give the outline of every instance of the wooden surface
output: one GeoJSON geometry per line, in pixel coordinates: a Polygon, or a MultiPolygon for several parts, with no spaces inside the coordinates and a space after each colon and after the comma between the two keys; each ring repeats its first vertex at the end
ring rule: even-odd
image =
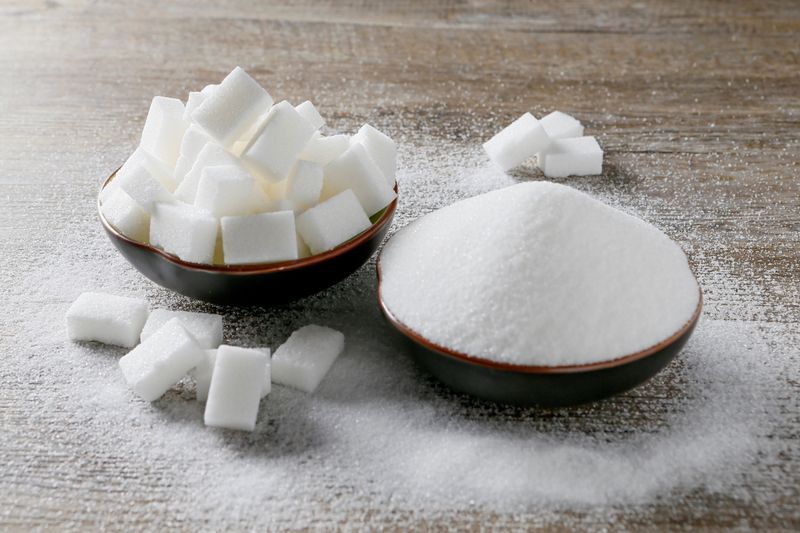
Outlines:
{"type": "MultiPolygon", "coordinates": [[[[0,529],[195,529],[205,527],[203,516],[153,511],[152,500],[171,502],[175,480],[160,477],[143,466],[93,455],[92,449],[58,435],[75,435],[68,413],[43,409],[35,402],[37,388],[52,386],[56,374],[43,368],[38,378],[20,375],[15,357],[44,357],[33,344],[28,352],[13,346],[23,318],[43,307],[66,304],[66,297],[21,289],[44,255],[59,249],[58,230],[93,227],[95,187],[135,144],[150,98],[156,94],[179,96],[219,79],[236,64],[246,68],[275,94],[296,102],[309,97],[344,131],[368,120],[405,144],[400,163],[414,166],[414,149],[435,151],[437,146],[475,146],[524,111],[566,110],[580,117],[606,149],[604,176],[575,183],[619,203],[628,202],[685,246],[707,296],[704,319],[745,322],[800,333],[800,4],[791,1],[677,2],[382,2],[294,2],[278,6],[240,0],[163,3],[11,0],[0,4],[0,238],[4,259],[0,289],[7,304],[0,323],[4,360],[0,365],[0,529]],[[122,467],[140,478],[139,490],[106,494],[105,474],[122,467]]],[[[543,524],[533,517],[485,510],[446,516],[391,509],[385,502],[332,523],[324,505],[298,506],[305,522],[272,525],[409,528],[547,527],[551,528],[800,530],[800,382],[794,373],[769,408],[783,420],[769,437],[779,445],[780,453],[761,457],[737,480],[736,497],[724,497],[699,489],[634,508],[616,507],[607,514],[574,510],[543,524]]],[[[614,431],[616,402],[550,414],[500,409],[499,414],[541,426],[559,424],[614,431]]],[[[437,192],[448,175],[420,181],[421,190],[404,196],[395,227],[455,198],[437,192]]],[[[675,394],[668,378],[652,385],[627,424],[647,432],[667,419],[657,398],[675,394]]],[[[363,283],[369,296],[374,282],[369,264],[348,283],[363,283]]],[[[473,416],[498,416],[498,410],[476,406],[473,416]]],[[[248,310],[226,310],[226,316],[248,321],[248,310]]],[[[535,169],[517,171],[518,179],[540,179],[535,169]]],[[[167,298],[161,290],[141,282],[153,299],[167,298]]],[[[254,524],[231,517],[230,529],[245,529],[254,524]]],[[[303,314],[299,304],[274,313],[303,314]]],[[[329,302],[323,294],[313,304],[324,308],[329,302]]],[[[97,260],[115,257],[110,248],[97,260]]]]}

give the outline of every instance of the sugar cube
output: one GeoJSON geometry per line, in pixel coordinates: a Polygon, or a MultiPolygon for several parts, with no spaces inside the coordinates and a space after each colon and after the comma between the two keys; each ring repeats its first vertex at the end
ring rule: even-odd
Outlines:
{"type": "Polygon", "coordinates": [[[308,257],[312,255],[310,249],[301,236],[298,231],[296,236],[297,242],[298,258],[303,258],[308,257]]]}
{"type": "Polygon", "coordinates": [[[313,126],[315,130],[320,128],[326,123],[311,101],[304,101],[304,102],[295,107],[296,111],[313,126]]]}
{"type": "Polygon", "coordinates": [[[263,351],[223,345],[217,350],[215,362],[208,393],[204,416],[205,425],[211,426],[250,431],[254,429],[258,413],[259,404],[264,387],[264,379],[268,357],[263,351]]]}
{"type": "Polygon", "coordinates": [[[321,165],[324,166],[338,157],[347,150],[350,144],[350,137],[346,135],[342,134],[330,136],[325,136],[315,131],[314,133],[298,156],[299,159],[317,162],[321,165]]]}
{"type": "Polygon", "coordinates": [[[113,179],[102,186],[98,196],[100,201],[101,205],[107,201],[113,196],[115,192],[119,190],[119,182],[113,179]]]}
{"type": "Polygon", "coordinates": [[[530,113],[526,113],[498,133],[482,146],[491,160],[505,171],[518,166],[527,159],[546,149],[551,141],[541,123],[530,113]]]}
{"type": "Polygon", "coordinates": [[[290,211],[279,211],[243,216],[234,216],[221,218],[223,250],[225,264],[241,264],[284,261],[297,259],[297,249],[294,213],[290,211]]]}
{"type": "Polygon", "coordinates": [[[326,166],[324,170],[324,182],[322,198],[327,199],[350,188],[358,199],[368,216],[375,214],[394,200],[396,194],[362,144],[357,143],[351,145],[346,151],[326,166]]]}
{"type": "Polygon", "coordinates": [[[557,177],[593,175],[602,174],[603,151],[593,136],[579,137],[554,140],[548,149],[542,153],[539,164],[545,176],[552,178],[557,177]]]}
{"type": "Polygon", "coordinates": [[[213,138],[222,145],[226,147],[231,147],[233,143],[253,125],[261,114],[272,105],[273,101],[270,95],[251,77],[241,67],[236,67],[200,105],[191,115],[192,120],[203,128],[213,138]]]}
{"type": "Polygon", "coordinates": [[[242,159],[247,167],[252,169],[263,178],[273,181],[281,181],[286,178],[298,155],[314,132],[314,127],[297,112],[294,107],[285,100],[272,107],[260,128],[242,154],[242,159]]]}
{"type": "Polygon", "coordinates": [[[114,179],[122,190],[137,203],[142,210],[152,213],[155,204],[159,202],[169,202],[174,199],[168,188],[169,174],[160,173],[163,168],[159,162],[155,160],[140,147],[134,152],[118,171],[114,179]]]}
{"type": "Polygon", "coordinates": [[[176,198],[190,204],[194,202],[203,169],[210,166],[231,165],[240,165],[239,160],[231,153],[213,141],[205,144],[198,154],[191,169],[182,180],[175,191],[176,198]]]}
{"type": "Polygon", "coordinates": [[[147,242],[149,231],[149,215],[141,209],[137,203],[126,193],[117,187],[113,189],[113,193],[101,204],[100,210],[103,216],[109,224],[124,235],[134,240],[142,242],[147,242]]]}
{"type": "Polygon", "coordinates": [[[238,165],[222,165],[203,168],[196,193],[194,205],[218,217],[236,215],[252,214],[254,194],[263,193],[253,177],[248,172],[238,165]]]}
{"type": "Polygon", "coordinates": [[[309,393],[313,392],[318,386],[344,348],[344,335],[340,332],[330,328],[312,324],[302,327],[291,334],[288,340],[276,350],[271,362],[271,368],[272,380],[277,383],[299,389],[309,393]]]}
{"type": "Polygon", "coordinates": [[[559,111],[554,111],[540,119],[540,123],[551,140],[564,138],[581,137],[584,133],[583,125],[576,119],[569,115],[559,111]]]}
{"type": "Polygon", "coordinates": [[[161,248],[167,252],[176,255],[182,260],[195,263],[210,264],[213,260],[218,228],[218,219],[200,210],[185,204],[157,204],[151,216],[150,233],[150,243],[161,248]]]}
{"type": "Polygon", "coordinates": [[[194,338],[200,347],[206,349],[216,348],[222,343],[223,333],[222,315],[198,312],[174,311],[163,309],[156,309],[150,313],[141,332],[141,341],[145,340],[159,329],[167,322],[174,318],[178,318],[181,323],[194,338]]]}
{"type": "Polygon", "coordinates": [[[361,143],[383,174],[390,187],[394,187],[396,167],[396,162],[397,152],[395,143],[392,139],[369,124],[364,124],[352,138],[350,143],[361,143]]]}
{"type": "Polygon", "coordinates": [[[190,92],[186,103],[183,118],[188,124],[192,121],[191,116],[195,109],[197,109],[216,89],[219,85],[213,84],[205,86],[200,92],[190,92]]]}
{"type": "Polygon", "coordinates": [[[298,160],[289,175],[286,181],[285,198],[291,202],[298,213],[302,212],[316,204],[319,200],[323,182],[323,169],[321,165],[315,162],[310,161],[298,160]]]}
{"type": "Polygon", "coordinates": [[[87,292],[80,295],[70,307],[67,312],[66,317],[68,335],[70,339],[80,341],[94,341],[131,348],[139,342],[139,337],[148,315],[149,307],[146,301],[139,299],[93,292],[87,292]]]}
{"type": "Polygon", "coordinates": [[[297,217],[297,230],[313,254],[318,254],[333,248],[357,235],[371,226],[370,221],[354,193],[348,189],[309,209],[297,217]]]}
{"type": "MultiPolygon", "coordinates": [[[[195,367],[190,373],[195,380],[196,388],[196,397],[197,401],[206,401],[216,359],[217,349],[206,349],[204,362],[195,367]]],[[[270,348],[259,348],[266,356],[267,360],[262,389],[261,398],[266,397],[271,391],[270,352],[270,348]]]]}
{"type": "Polygon", "coordinates": [[[128,384],[136,394],[147,401],[154,401],[160,397],[193,368],[202,363],[204,356],[203,351],[192,336],[183,326],[179,318],[173,318],[119,360],[119,365],[128,384]]]}
{"type": "Polygon", "coordinates": [[[189,124],[183,118],[185,107],[179,99],[156,96],[152,100],[142,133],[140,145],[144,150],[155,157],[169,168],[173,169],[179,154],[180,142],[189,124]]]}
{"type": "Polygon", "coordinates": [[[185,176],[192,168],[198,156],[203,148],[209,143],[216,144],[199,126],[193,124],[185,131],[179,150],[180,154],[176,163],[173,177],[173,181],[177,187],[185,176]]]}

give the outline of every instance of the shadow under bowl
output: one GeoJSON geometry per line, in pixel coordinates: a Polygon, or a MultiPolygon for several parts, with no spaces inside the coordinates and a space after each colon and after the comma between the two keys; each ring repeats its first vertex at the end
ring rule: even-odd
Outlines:
{"type": "MultiPolygon", "coordinates": [[[[98,212],[103,228],[116,248],[138,271],[157,284],[189,297],[217,304],[250,305],[272,306],[284,303],[317,293],[338,283],[362,266],[376,251],[386,234],[397,207],[397,197],[385,208],[371,217],[372,225],[368,229],[344,243],[329,251],[304,258],[285,262],[239,265],[211,265],[186,262],[149,244],[130,239],[113,228],[100,211],[100,203],[98,198],[98,212]]],[[[102,184],[101,191],[114,179],[116,171],[102,184]]]]}
{"type": "Polygon", "coordinates": [[[384,317],[404,338],[416,363],[454,390],[491,401],[527,406],[559,407],[582,404],[607,398],[638,386],[659,372],[679,353],[690,337],[700,317],[702,306],[702,291],[693,315],[681,329],[667,339],[645,350],[616,359],[581,365],[557,366],[535,366],[501,363],[458,352],[436,344],[412,330],[393,315],[381,297],[380,257],[378,263],[378,301],[384,317]]]}

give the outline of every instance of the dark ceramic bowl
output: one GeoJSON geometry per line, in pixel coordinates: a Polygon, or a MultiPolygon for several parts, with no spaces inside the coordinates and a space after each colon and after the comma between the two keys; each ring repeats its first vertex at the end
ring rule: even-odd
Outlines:
{"type": "MultiPolygon", "coordinates": [[[[397,206],[397,197],[391,204],[371,217],[372,226],[357,236],[329,251],[301,259],[276,263],[239,265],[211,265],[186,262],[151,245],[133,240],[123,235],[110,225],[98,208],[100,220],[111,241],[126,259],[140,272],[159,285],[190,297],[218,304],[257,305],[271,306],[287,302],[322,291],[344,279],[365,263],[377,249],[389,228],[397,206]]],[[[103,183],[101,190],[115,177],[116,171],[103,183]]]]}
{"type": "Polygon", "coordinates": [[[646,381],[662,369],[677,355],[691,335],[700,317],[702,305],[702,292],[695,313],[682,328],[666,340],[645,350],[616,359],[591,364],[563,366],[531,366],[500,363],[458,352],[436,344],[423,337],[401,322],[392,314],[381,297],[380,284],[380,257],[378,263],[378,298],[380,307],[386,319],[405,339],[416,362],[452,389],[491,401],[521,405],[535,405],[551,407],[574,405],[600,400],[628,390],[646,381]]]}

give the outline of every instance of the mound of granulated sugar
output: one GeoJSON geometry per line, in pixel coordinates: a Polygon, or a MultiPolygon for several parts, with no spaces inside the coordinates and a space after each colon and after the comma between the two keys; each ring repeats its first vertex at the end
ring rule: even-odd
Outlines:
{"type": "Polygon", "coordinates": [[[385,247],[381,257],[381,296],[390,312],[408,327],[435,343],[466,354],[507,363],[550,366],[591,363],[632,354],[666,340],[688,322],[698,305],[699,289],[682,250],[662,232],[650,224],[604,204],[570,187],[544,182],[518,184],[461,201],[424,216],[396,234],[385,247]]]}

